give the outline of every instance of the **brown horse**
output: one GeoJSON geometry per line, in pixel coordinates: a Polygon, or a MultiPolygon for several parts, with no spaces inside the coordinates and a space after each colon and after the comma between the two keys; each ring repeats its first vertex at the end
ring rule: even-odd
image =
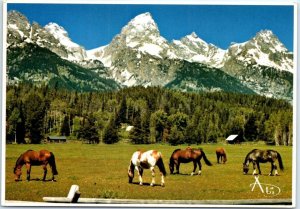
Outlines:
{"type": "Polygon", "coordinates": [[[179,169],[180,163],[186,163],[193,162],[194,166],[193,173],[192,171],[191,175],[194,175],[198,163],[199,168],[198,175],[202,174],[201,173],[201,166],[202,168],[201,162],[202,156],[207,166],[212,166],[212,164],[207,158],[203,150],[201,149],[193,149],[189,147],[184,150],[178,149],[174,150],[170,158],[169,166],[170,172],[172,175],[174,172],[174,164],[176,167],[176,171],[175,173],[179,174],[179,169]]]}
{"type": "Polygon", "coordinates": [[[225,149],[222,147],[221,147],[216,149],[217,163],[220,163],[220,160],[223,161],[224,165],[227,160],[225,149]]]}
{"type": "Polygon", "coordinates": [[[58,174],[56,167],[55,158],[53,153],[46,150],[42,150],[38,152],[31,150],[27,150],[25,153],[21,154],[19,158],[17,160],[14,168],[15,180],[15,181],[19,181],[22,173],[22,166],[25,165],[27,170],[27,180],[30,181],[30,178],[31,166],[42,166],[44,170],[43,181],[46,181],[47,169],[48,162],[52,170],[52,181],[55,181],[54,175],[58,174]]]}

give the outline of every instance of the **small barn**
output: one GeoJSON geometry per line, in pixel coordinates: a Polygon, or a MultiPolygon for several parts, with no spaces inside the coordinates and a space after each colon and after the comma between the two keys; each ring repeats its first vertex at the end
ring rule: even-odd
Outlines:
{"type": "Polygon", "coordinates": [[[67,139],[66,136],[48,136],[47,139],[47,143],[65,143],[67,139]]]}
{"type": "Polygon", "coordinates": [[[230,144],[234,144],[239,143],[238,135],[231,135],[227,137],[226,142],[230,144]]]}

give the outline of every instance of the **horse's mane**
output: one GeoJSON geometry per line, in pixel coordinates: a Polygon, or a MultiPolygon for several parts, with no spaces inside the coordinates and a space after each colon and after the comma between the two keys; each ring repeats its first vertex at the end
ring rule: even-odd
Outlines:
{"type": "Polygon", "coordinates": [[[245,158],[244,163],[246,163],[248,159],[250,154],[259,149],[254,149],[252,150],[247,154],[245,158]]]}
{"type": "Polygon", "coordinates": [[[23,154],[21,154],[18,158],[15,164],[14,171],[14,173],[17,167],[17,165],[21,164],[21,162],[23,159],[23,154]]]}
{"type": "Polygon", "coordinates": [[[172,155],[176,152],[182,149],[179,148],[177,149],[175,149],[172,154],[172,155]]]}
{"type": "MultiPolygon", "coordinates": [[[[20,162],[24,159],[23,158],[24,153],[22,153],[18,158],[15,165],[15,169],[17,166],[18,165],[22,163],[20,162]]],[[[30,149],[25,152],[25,153],[30,151],[34,151],[30,149]]]]}

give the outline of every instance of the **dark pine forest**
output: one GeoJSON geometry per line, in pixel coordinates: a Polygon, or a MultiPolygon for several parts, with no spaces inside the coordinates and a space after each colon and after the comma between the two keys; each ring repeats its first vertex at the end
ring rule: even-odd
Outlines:
{"type": "Polygon", "coordinates": [[[240,141],[246,142],[263,141],[269,144],[286,145],[293,145],[292,127],[293,115],[291,104],[283,100],[272,99],[256,95],[246,95],[222,92],[208,93],[186,93],[159,87],[131,87],[112,92],[91,92],[85,93],[65,90],[57,88],[41,87],[36,87],[29,84],[7,86],[6,97],[6,142],[29,143],[42,143],[47,136],[54,135],[66,136],[70,140],[79,140],[89,143],[104,143],[111,144],[123,141],[135,144],[166,143],[173,145],[186,144],[215,143],[226,138],[232,134],[238,134],[240,141]],[[126,126],[134,126],[130,131],[126,131],[126,126]]]}

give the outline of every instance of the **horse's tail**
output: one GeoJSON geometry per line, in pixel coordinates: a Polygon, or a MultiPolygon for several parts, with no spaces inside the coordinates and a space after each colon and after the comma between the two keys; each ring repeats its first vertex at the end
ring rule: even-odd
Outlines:
{"type": "Polygon", "coordinates": [[[212,164],[207,158],[202,148],[201,151],[203,156],[204,162],[207,164],[205,165],[212,166],[212,164]]]}
{"type": "Polygon", "coordinates": [[[284,170],[283,162],[280,154],[277,152],[277,156],[279,164],[279,166],[280,170],[284,170]]]}
{"type": "Polygon", "coordinates": [[[58,172],[56,168],[55,156],[54,155],[51,151],[50,154],[49,165],[51,166],[53,175],[58,175],[58,172]]]}
{"type": "Polygon", "coordinates": [[[164,176],[166,176],[167,173],[164,165],[162,157],[160,156],[158,160],[157,161],[156,165],[157,165],[160,171],[163,175],[164,176]]]}

